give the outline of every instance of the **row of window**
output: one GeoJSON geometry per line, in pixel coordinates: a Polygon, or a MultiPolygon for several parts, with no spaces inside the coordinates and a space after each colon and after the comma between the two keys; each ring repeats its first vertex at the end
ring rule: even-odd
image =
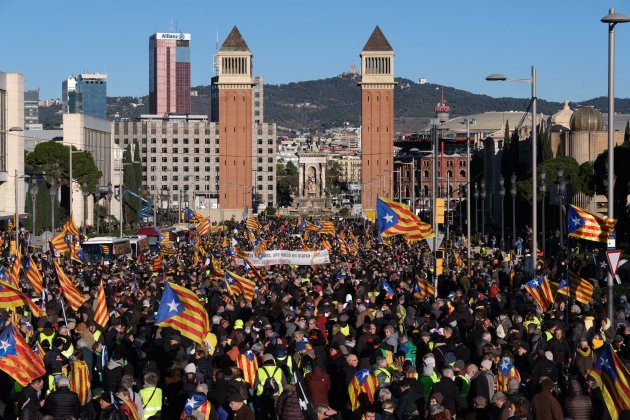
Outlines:
{"type": "MultiPolygon", "coordinates": [[[[169,163],[169,157],[167,156],[161,156],[161,163],[169,163]]],[[[172,156],[170,160],[174,163],[179,163],[179,156],[172,156]]],[[[198,156],[193,157],[193,163],[197,163],[201,162],[201,158],[198,156]]],[[[188,163],[191,159],[187,156],[185,156],[181,159],[184,163],[188,163]]],[[[150,163],[157,163],[157,158],[158,157],[154,156],[150,158],[150,163]]],[[[211,162],[211,157],[207,156],[204,158],[204,162],[209,163],[211,162]]],[[[147,162],[147,158],[143,157],[141,162],[146,163],[147,162]]],[[[214,160],[217,164],[219,161],[219,157],[215,157],[214,160]]]]}
{"type": "MultiPolygon", "coordinates": [[[[202,190],[208,191],[217,189],[214,185],[211,189],[209,184],[201,185],[195,184],[194,188],[196,192],[202,190]]],[[[170,190],[177,191],[181,188],[176,184],[170,186],[170,190]]],[[[274,188],[273,184],[269,184],[266,189],[273,192],[274,188]]],[[[185,184],[182,189],[184,191],[190,191],[189,185],[185,184]]],[[[258,185],[256,190],[262,191],[264,190],[263,185],[258,185]]],[[[162,182],[168,182],[170,178],[162,176],[162,182]]],[[[151,191],[156,191],[155,185],[151,185],[150,188],[151,191]]],[[[161,191],[165,190],[169,185],[163,185],[161,191]]],[[[173,195],[173,199],[177,200],[177,195],[173,195]]],[[[153,178],[151,182],[156,182],[153,178]]]]}
{"type": "MultiPolygon", "coordinates": [[[[424,159],[422,162],[422,166],[427,168],[432,165],[431,164],[431,160],[429,159],[424,159]]],[[[446,163],[446,167],[454,167],[454,160],[447,160],[446,163]]],[[[467,161],[462,159],[463,160],[459,160],[459,167],[466,167],[467,161]]],[[[441,167],[442,162],[439,158],[438,163],[438,167],[441,167]]]]}
{"type": "MultiPolygon", "coordinates": [[[[161,153],[168,154],[168,153],[178,154],[180,149],[178,147],[174,147],[169,151],[169,149],[165,147],[161,148],[161,153]]],[[[191,149],[189,148],[181,148],[183,154],[189,154],[191,149]]],[[[198,154],[200,153],[201,148],[193,148],[191,153],[198,154]]],[[[152,147],[149,149],[151,154],[157,153],[157,147],[152,147]]],[[[211,154],[211,148],[204,148],[204,154],[211,154]]],[[[141,150],[142,154],[147,155],[147,148],[143,147],[141,150]]],[[[214,151],[215,154],[219,154],[219,148],[215,148],[214,151]]]]}
{"type": "MultiPolygon", "coordinates": [[[[157,166],[148,166],[149,172],[157,172],[157,166]]],[[[161,166],[161,172],[169,172],[169,166],[161,166]]],[[[179,172],[179,166],[173,166],[171,172],[179,172]]],[[[273,172],[274,166],[268,166],[265,172],[273,172]]],[[[200,166],[194,166],[193,169],[194,172],[200,172],[200,166]]],[[[204,169],[205,172],[210,172],[212,167],[210,166],[205,166],[204,169]]],[[[257,172],[262,173],[264,170],[262,166],[257,167],[257,172]]],[[[184,165],[183,170],[185,172],[189,172],[189,167],[184,165]]],[[[143,172],[147,172],[147,167],[143,167],[143,172]]],[[[269,176],[268,179],[272,181],[272,176],[269,176]]],[[[218,167],[215,167],[215,171],[218,171],[218,167]]]]}

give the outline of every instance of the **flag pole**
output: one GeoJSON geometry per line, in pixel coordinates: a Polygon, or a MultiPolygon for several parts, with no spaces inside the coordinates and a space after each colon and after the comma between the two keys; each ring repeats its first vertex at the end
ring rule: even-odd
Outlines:
{"type": "Polygon", "coordinates": [[[62,311],[64,319],[65,324],[67,327],[67,321],[65,307],[65,302],[63,296],[61,296],[61,303],[62,311]]]}

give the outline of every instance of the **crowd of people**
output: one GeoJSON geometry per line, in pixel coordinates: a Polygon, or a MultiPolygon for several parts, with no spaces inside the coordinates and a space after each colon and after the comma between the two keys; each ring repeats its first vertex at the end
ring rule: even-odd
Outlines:
{"type": "MultiPolygon", "coordinates": [[[[17,308],[19,331],[30,345],[43,348],[46,373],[23,388],[7,374],[0,373],[0,399],[4,406],[3,419],[280,419],[494,419],[611,419],[603,393],[590,371],[608,344],[624,363],[630,362],[630,305],[624,295],[615,300],[615,319],[606,317],[606,295],[598,290],[588,304],[558,294],[552,307],[544,312],[523,286],[533,276],[525,270],[528,256],[527,244],[519,254],[488,246],[474,247],[469,268],[465,245],[457,254],[448,249],[444,273],[434,276],[434,256],[425,241],[408,242],[402,237],[379,239],[376,225],[362,220],[335,220],[335,235],[299,229],[295,220],[276,218],[262,221],[260,231],[249,231],[243,221],[199,239],[194,234],[174,252],[164,256],[160,268],[155,270],[156,253],[86,265],[63,257],[56,259],[87,300],[76,312],[69,307],[55,275],[54,255],[22,249],[41,267],[46,293],[36,296],[24,278],[21,287],[46,313],[36,319],[27,306],[17,308]],[[197,295],[210,316],[210,331],[201,343],[193,342],[175,329],[154,325],[166,281],[186,287],[197,295]],[[315,250],[329,247],[330,263],[317,266],[273,265],[249,274],[232,250],[251,250],[253,241],[264,241],[267,249],[315,250]],[[230,293],[220,272],[224,268],[256,281],[256,296],[252,302],[230,293]],[[94,321],[98,288],[103,283],[110,320],[104,329],[94,321]],[[417,279],[436,284],[436,297],[417,295],[417,279]],[[87,365],[86,374],[78,379],[76,364],[87,365]]],[[[578,273],[593,270],[592,263],[568,250],[541,257],[537,272],[557,281],[568,266],[578,273]]],[[[9,270],[12,256],[6,245],[0,264],[9,270]]],[[[3,326],[15,322],[9,310],[2,310],[3,326]]],[[[455,247],[464,243],[457,231],[453,233],[455,247]]],[[[4,233],[4,244],[11,242],[10,233],[4,233]]]]}

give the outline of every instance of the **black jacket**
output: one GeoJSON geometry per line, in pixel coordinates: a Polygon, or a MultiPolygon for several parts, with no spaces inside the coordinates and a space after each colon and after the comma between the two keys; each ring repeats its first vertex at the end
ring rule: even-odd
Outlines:
{"type": "Polygon", "coordinates": [[[401,394],[398,406],[396,410],[396,416],[402,420],[411,418],[415,415],[419,415],[423,413],[424,403],[424,396],[413,388],[410,388],[401,394]]]}
{"type": "Polygon", "coordinates": [[[69,416],[74,416],[75,418],[79,416],[80,408],[80,401],[78,395],[67,387],[59,387],[57,390],[52,392],[47,398],[44,407],[44,412],[52,416],[56,420],[62,420],[69,416]]]}
{"type": "Polygon", "coordinates": [[[459,412],[462,408],[462,403],[459,391],[454,381],[450,378],[442,377],[438,383],[434,384],[432,394],[441,393],[443,397],[442,405],[450,411],[453,415],[459,412]]]}
{"type": "Polygon", "coordinates": [[[16,400],[16,405],[18,409],[20,414],[20,418],[36,419],[42,417],[39,413],[40,406],[39,399],[37,393],[33,387],[27,386],[17,395],[16,400]]]}

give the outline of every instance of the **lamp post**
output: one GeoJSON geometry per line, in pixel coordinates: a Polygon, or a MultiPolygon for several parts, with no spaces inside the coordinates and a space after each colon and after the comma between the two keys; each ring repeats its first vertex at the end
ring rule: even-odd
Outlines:
{"type": "Polygon", "coordinates": [[[511,177],[511,182],[510,191],[512,198],[512,247],[516,242],[516,213],[515,200],[517,191],[516,186],[516,178],[517,178],[514,172],[511,177]]]}
{"type": "Polygon", "coordinates": [[[545,207],[546,185],[545,181],[546,179],[546,174],[544,170],[542,170],[539,176],[540,178],[540,186],[539,188],[542,199],[541,208],[541,212],[542,236],[541,241],[542,239],[542,245],[543,257],[546,256],[546,235],[545,222],[546,224],[545,217],[545,207]]]}
{"type": "Polygon", "coordinates": [[[504,179],[502,175],[500,178],[500,185],[499,192],[501,204],[501,232],[500,247],[503,252],[504,249],[504,245],[505,241],[504,236],[504,204],[505,190],[504,179]]]}
{"type": "Polygon", "coordinates": [[[471,273],[471,212],[470,177],[471,165],[470,142],[470,125],[473,125],[477,123],[476,119],[469,120],[465,118],[464,122],[466,125],[466,134],[467,152],[466,175],[466,185],[467,219],[466,217],[467,225],[467,252],[468,274],[470,277],[471,273]]]}
{"type": "Polygon", "coordinates": [[[564,179],[564,173],[563,169],[558,169],[558,198],[559,202],[558,206],[559,210],[559,231],[560,247],[562,247],[564,242],[563,237],[563,229],[562,212],[562,208],[564,199],[564,195],[566,186],[566,183],[564,179]]]}
{"type": "MultiPolygon", "coordinates": [[[[123,210],[124,188],[124,180],[119,187],[119,206],[120,214],[119,227],[120,237],[124,236],[123,235],[123,210]]],[[[142,163],[138,161],[133,161],[131,162],[121,162],[121,171],[125,172],[124,171],[124,167],[129,165],[138,164],[142,163]]],[[[124,172],[123,174],[123,181],[124,179],[124,172]]]]}
{"type": "MultiPolygon", "coordinates": [[[[112,185],[111,183],[108,183],[107,187],[107,191],[105,195],[106,196],[107,204],[107,216],[111,215],[111,200],[113,196],[113,192],[112,185]]],[[[110,220],[111,219],[107,218],[107,231],[109,234],[110,230],[110,220]]]]}
{"type": "Polygon", "coordinates": [[[169,190],[167,186],[165,186],[162,190],[161,192],[162,202],[166,201],[166,224],[170,226],[170,210],[169,206],[170,200],[170,195],[169,190]]]}
{"type": "MultiPolygon", "coordinates": [[[[608,30],[609,34],[608,41],[608,183],[609,187],[608,200],[608,218],[614,218],[614,121],[614,79],[615,57],[615,31],[614,29],[617,24],[630,22],[630,17],[617,13],[611,8],[608,15],[602,18],[601,22],[608,24],[608,30]]],[[[607,284],[608,294],[608,318],[612,321],[614,312],[613,301],[613,278],[609,275],[607,284]]]]}
{"type": "Polygon", "coordinates": [[[532,121],[532,152],[531,157],[532,179],[532,200],[533,204],[532,209],[532,256],[534,271],[534,276],[536,276],[537,258],[537,248],[538,250],[537,237],[538,228],[537,221],[537,161],[537,132],[536,125],[537,104],[536,81],[536,69],[534,65],[531,68],[531,78],[509,80],[505,75],[499,74],[491,74],[485,78],[489,81],[509,81],[531,83],[532,121]]]}
{"type": "Polygon", "coordinates": [[[463,232],[463,213],[462,204],[463,198],[466,193],[466,187],[462,186],[460,186],[458,195],[459,197],[459,225],[463,232]]]}
{"type": "Polygon", "coordinates": [[[479,230],[478,227],[478,210],[479,188],[478,183],[474,184],[474,188],[475,206],[475,231],[477,235],[479,230]]]}
{"type": "Polygon", "coordinates": [[[38,192],[38,181],[36,177],[32,175],[30,180],[30,184],[31,188],[30,187],[32,206],[32,234],[36,236],[36,203],[38,192]]]}
{"type": "Polygon", "coordinates": [[[55,220],[54,216],[55,212],[55,200],[57,192],[57,188],[56,181],[52,178],[49,191],[51,200],[51,231],[54,235],[55,229],[55,220]]]}
{"type": "Polygon", "coordinates": [[[90,194],[90,190],[89,192],[88,187],[87,181],[82,184],[82,194],[84,199],[83,218],[83,227],[86,232],[87,228],[87,223],[88,203],[88,198],[90,194]]]}
{"type": "Polygon", "coordinates": [[[486,189],[485,184],[483,181],[481,184],[481,195],[480,193],[481,199],[481,203],[482,209],[481,213],[482,219],[482,236],[485,242],[485,207],[486,189]]]}
{"type": "Polygon", "coordinates": [[[72,145],[69,145],[69,152],[69,205],[70,217],[73,218],[73,154],[80,153],[84,152],[80,150],[72,150],[72,145]]]}

